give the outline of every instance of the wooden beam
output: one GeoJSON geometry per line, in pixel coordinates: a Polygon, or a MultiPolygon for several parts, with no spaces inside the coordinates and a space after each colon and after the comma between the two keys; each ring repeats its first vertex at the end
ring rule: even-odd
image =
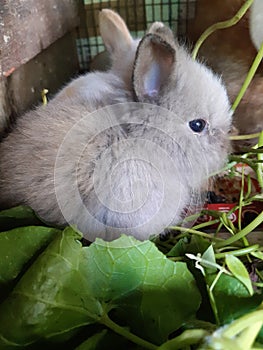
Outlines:
{"type": "Polygon", "coordinates": [[[23,0],[0,0],[1,4],[0,9],[0,79],[9,76],[14,70],[34,57],[44,49],[68,32],[73,30],[79,24],[79,0],[23,0]]]}

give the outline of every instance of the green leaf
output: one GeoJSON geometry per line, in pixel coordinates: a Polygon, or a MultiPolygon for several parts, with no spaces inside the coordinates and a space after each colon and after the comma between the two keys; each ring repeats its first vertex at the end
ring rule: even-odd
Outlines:
{"type": "Polygon", "coordinates": [[[253,289],[251,281],[247,270],[243,263],[239,260],[236,256],[227,254],[225,260],[229,270],[240,282],[244,284],[244,285],[247,289],[249,291],[250,295],[253,295],[253,289]]]}
{"type": "Polygon", "coordinates": [[[137,335],[154,343],[159,344],[166,340],[169,334],[177,329],[188,320],[194,317],[200,303],[200,295],[194,280],[185,263],[179,262],[175,263],[167,259],[150,241],[140,242],[132,237],[123,236],[112,242],[105,242],[98,238],[89,248],[84,248],[86,252],[86,258],[83,267],[83,274],[97,276],[90,281],[90,287],[94,296],[102,302],[107,303],[108,310],[115,308],[112,314],[115,320],[119,320],[130,327],[131,331],[137,335]]]}
{"type": "Polygon", "coordinates": [[[0,348],[2,349],[19,346],[25,346],[41,339],[48,339],[59,335],[61,340],[71,337],[73,331],[87,324],[93,323],[99,318],[101,311],[100,305],[88,292],[88,281],[83,278],[79,271],[79,265],[81,261],[82,246],[78,240],[80,236],[70,228],[67,228],[54,240],[27,271],[23,276],[12,292],[8,297],[0,306],[0,348]]]}
{"type": "Polygon", "coordinates": [[[189,247],[188,238],[184,237],[185,238],[181,238],[173,247],[166,255],[168,257],[182,257],[184,256],[187,249],[188,245],[189,247]]]}
{"type": "Polygon", "coordinates": [[[200,263],[204,266],[207,267],[206,271],[207,273],[211,273],[216,272],[217,268],[218,268],[217,265],[214,252],[213,247],[211,244],[202,255],[202,259],[208,262],[209,262],[209,266],[206,266],[204,262],[204,264],[200,263]]]}
{"type": "Polygon", "coordinates": [[[38,226],[29,227],[17,228],[0,234],[0,287],[14,280],[19,274],[24,266],[32,257],[36,255],[39,250],[47,245],[60,231],[56,229],[38,226]]]}
{"type": "Polygon", "coordinates": [[[17,227],[28,226],[42,225],[43,227],[43,224],[35,214],[33,210],[31,208],[24,206],[19,206],[13,208],[1,211],[0,212],[0,231],[5,231],[10,230],[17,227]]]}
{"type": "Polygon", "coordinates": [[[202,255],[202,258],[212,263],[216,263],[215,255],[214,252],[213,247],[211,244],[202,255]]]}
{"type": "MultiPolygon", "coordinates": [[[[262,301],[262,295],[258,294],[250,295],[246,287],[238,280],[234,277],[222,273],[218,280],[213,289],[213,294],[215,301],[217,307],[220,324],[223,325],[226,323],[229,323],[239,317],[253,310],[255,310],[262,301]]],[[[216,277],[216,274],[212,275],[207,275],[206,279],[210,287],[216,277]]]]}
{"type": "Polygon", "coordinates": [[[196,236],[197,235],[192,235],[190,241],[188,242],[189,239],[185,238],[185,237],[180,239],[168,253],[167,256],[170,257],[180,257],[178,256],[184,257],[185,253],[189,253],[196,254],[201,253],[201,254],[208,248],[210,244],[207,240],[202,237],[196,236]]]}
{"type": "Polygon", "coordinates": [[[193,318],[200,303],[200,296],[194,280],[185,263],[174,263],[170,261],[149,241],[141,242],[131,237],[123,236],[114,242],[105,242],[99,239],[89,247],[82,247],[78,240],[80,236],[69,227],[55,238],[23,276],[6,300],[0,306],[0,349],[10,349],[20,346],[24,347],[30,344],[49,339],[62,342],[70,338],[85,325],[97,323],[105,324],[115,332],[140,345],[140,335],[142,339],[141,343],[146,344],[145,338],[160,344],[173,331],[177,329],[186,321],[193,318]],[[132,335],[129,331],[110,320],[105,314],[112,310],[115,319],[129,326],[136,335],[132,335]],[[180,304],[174,301],[180,299],[180,304]]]}
{"type": "Polygon", "coordinates": [[[251,255],[261,260],[263,260],[263,252],[259,251],[254,251],[256,252],[252,252],[251,255]]]}

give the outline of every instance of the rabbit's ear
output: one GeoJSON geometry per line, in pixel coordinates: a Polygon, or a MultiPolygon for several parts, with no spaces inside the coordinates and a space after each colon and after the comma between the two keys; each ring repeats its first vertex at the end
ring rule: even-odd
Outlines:
{"type": "Polygon", "coordinates": [[[99,22],[100,32],[104,43],[109,53],[112,54],[125,50],[131,46],[133,41],[132,37],[125,23],[121,17],[115,12],[109,9],[103,9],[99,14],[99,22]]]}
{"type": "Polygon", "coordinates": [[[137,100],[143,102],[157,102],[163,87],[168,84],[170,78],[175,68],[175,63],[176,53],[174,48],[166,41],[159,36],[154,34],[147,34],[140,43],[138,48],[133,71],[133,87],[137,100]]]}
{"type": "Polygon", "coordinates": [[[148,32],[148,33],[155,34],[161,36],[161,38],[171,44],[171,46],[174,46],[174,35],[172,31],[169,27],[165,26],[164,23],[156,21],[149,27],[148,32]]]}

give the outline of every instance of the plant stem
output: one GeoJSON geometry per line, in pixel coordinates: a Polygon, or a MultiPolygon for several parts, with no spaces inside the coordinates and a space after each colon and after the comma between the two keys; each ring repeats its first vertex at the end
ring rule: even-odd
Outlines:
{"type": "Polygon", "coordinates": [[[42,101],[43,101],[43,105],[47,105],[48,100],[47,99],[47,93],[50,92],[46,89],[43,89],[41,93],[42,101]]]}
{"type": "Polygon", "coordinates": [[[250,233],[258,226],[263,222],[263,212],[261,212],[252,222],[239,232],[230,238],[220,242],[216,243],[215,246],[217,248],[226,247],[224,246],[230,245],[246,236],[246,235],[250,233]]]}
{"type": "Polygon", "coordinates": [[[258,52],[251,67],[243,84],[232,106],[232,110],[235,111],[237,107],[244,95],[248,87],[251,82],[260,63],[263,57],[263,44],[262,44],[259,51],[258,52]]]}
{"type": "Polygon", "coordinates": [[[236,163],[240,163],[240,162],[244,163],[248,165],[254,170],[256,170],[256,165],[253,161],[249,160],[244,157],[241,156],[241,157],[233,155],[230,155],[229,158],[231,161],[235,161],[236,163]]]}
{"type": "Polygon", "coordinates": [[[214,219],[216,220],[213,220],[199,224],[194,226],[193,228],[194,230],[198,230],[206,227],[209,226],[219,223],[220,220],[218,219],[214,219]]]}
{"type": "Polygon", "coordinates": [[[222,253],[217,253],[215,254],[215,258],[218,259],[225,258],[226,255],[229,254],[236,256],[241,256],[249,254],[259,249],[259,245],[257,244],[244,248],[236,250],[233,250],[222,253]]]}
{"type": "Polygon", "coordinates": [[[176,350],[185,349],[187,345],[188,346],[195,345],[199,343],[209,334],[206,330],[200,329],[196,329],[192,330],[187,330],[185,331],[180,335],[175,338],[172,339],[161,345],[158,349],[159,350],[176,350]]]}
{"type": "MultiPolygon", "coordinates": [[[[211,308],[212,308],[215,319],[217,326],[221,325],[220,324],[220,321],[217,308],[216,302],[214,297],[213,292],[210,288],[208,284],[206,285],[208,294],[210,301],[211,308]]],[[[219,270],[220,276],[219,276],[220,278],[221,274],[219,270]]]]}
{"type": "MultiPolygon", "coordinates": [[[[257,169],[256,174],[257,172],[257,177],[259,184],[262,190],[263,188],[263,165],[259,163],[262,161],[263,161],[263,154],[259,153],[257,156],[258,160],[257,169]]],[[[258,144],[258,148],[263,147],[263,130],[260,134],[258,144]]]]}
{"type": "Polygon", "coordinates": [[[254,133],[252,134],[241,135],[237,135],[229,136],[230,141],[231,140],[245,140],[249,139],[258,138],[260,135],[260,133],[254,133]]]}
{"type": "Polygon", "coordinates": [[[246,153],[249,154],[262,154],[263,156],[263,150],[262,148],[256,149],[258,148],[253,148],[246,150],[246,153]]]}
{"type": "Polygon", "coordinates": [[[224,167],[213,173],[209,174],[209,177],[212,177],[222,173],[223,172],[232,168],[234,167],[232,166],[234,166],[238,163],[235,161],[233,161],[229,163],[224,167]]]}
{"type": "MultiPolygon", "coordinates": [[[[224,272],[224,270],[222,269],[220,270],[219,270],[215,278],[210,287],[208,286],[210,294],[211,293],[213,293],[213,290],[216,284],[221,276],[224,272]]],[[[217,316],[216,318],[218,318],[218,312],[217,311],[215,316],[217,316]]]]}
{"type": "Polygon", "coordinates": [[[100,318],[100,323],[103,324],[116,333],[124,337],[134,343],[144,348],[151,350],[155,350],[159,347],[137,336],[130,332],[125,328],[120,326],[111,320],[106,313],[100,318]]]}
{"type": "Polygon", "coordinates": [[[254,0],[247,0],[244,4],[239,10],[231,19],[213,24],[213,25],[206,29],[205,31],[200,37],[196,43],[192,53],[192,58],[195,59],[200,48],[203,43],[207,38],[209,36],[214,32],[217,30],[222,29],[228,28],[236,24],[245,14],[249,8],[252,4],[254,0]]]}
{"type": "Polygon", "coordinates": [[[242,170],[241,183],[241,187],[239,199],[239,203],[238,218],[238,228],[240,232],[242,229],[242,206],[244,195],[244,166],[242,166],[242,170]]]}
{"type": "Polygon", "coordinates": [[[217,238],[210,234],[207,234],[203,232],[188,228],[186,228],[178,226],[169,226],[168,229],[181,231],[184,232],[201,236],[212,240],[219,241],[224,241],[223,239],[217,238]]]}

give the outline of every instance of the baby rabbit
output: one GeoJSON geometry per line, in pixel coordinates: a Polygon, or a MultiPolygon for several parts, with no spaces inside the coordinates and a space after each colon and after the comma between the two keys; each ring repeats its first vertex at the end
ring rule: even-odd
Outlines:
{"type": "Polygon", "coordinates": [[[102,83],[112,87],[97,97],[96,103],[88,98],[80,102],[77,97],[63,100],[55,99],[48,104],[26,114],[19,119],[15,128],[0,144],[0,205],[28,204],[46,221],[60,225],[75,224],[82,231],[87,239],[92,241],[98,236],[110,241],[123,233],[130,234],[142,240],[161,232],[168,226],[182,220],[184,210],[196,200],[195,196],[210,174],[224,165],[228,150],[228,135],[231,125],[231,111],[226,91],[219,78],[203,65],[192,60],[188,52],[175,41],[169,28],[157,23],[139,43],[131,78],[125,77],[133,90],[133,97],[122,87],[122,79],[111,81],[104,76],[102,83]]]}

